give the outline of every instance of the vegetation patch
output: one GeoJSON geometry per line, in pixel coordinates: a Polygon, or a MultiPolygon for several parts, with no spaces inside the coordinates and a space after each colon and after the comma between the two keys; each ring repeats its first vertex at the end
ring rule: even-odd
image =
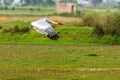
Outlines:
{"type": "Polygon", "coordinates": [[[24,33],[22,34],[29,32],[29,27],[20,27],[16,25],[17,26],[15,26],[11,28],[10,27],[8,28],[4,28],[2,31],[2,33],[9,33],[13,34],[18,33],[24,33]]]}
{"type": "Polygon", "coordinates": [[[99,55],[96,54],[87,54],[83,56],[90,56],[95,57],[99,55]]]}
{"type": "MultiPolygon", "coordinates": [[[[118,40],[117,40],[119,36],[120,38],[120,28],[119,30],[120,24],[120,15],[119,11],[117,12],[112,12],[104,14],[97,13],[93,12],[95,13],[89,13],[85,14],[82,18],[83,22],[83,25],[93,27],[93,33],[91,33],[95,36],[107,39],[108,41],[108,36],[112,36],[111,37],[111,40],[110,37],[109,38],[110,43],[112,44],[116,43],[114,44],[118,44],[118,40]]],[[[105,39],[104,41],[106,41],[105,39]]]]}
{"type": "Polygon", "coordinates": [[[68,44],[29,44],[10,43],[4,44],[6,43],[0,43],[0,78],[4,80],[9,80],[7,79],[15,80],[13,79],[24,80],[31,80],[40,79],[38,80],[45,79],[63,79],[61,80],[68,79],[75,79],[79,80],[80,79],[82,80],[83,78],[86,80],[97,80],[101,79],[110,80],[118,80],[120,77],[120,67],[119,69],[120,61],[120,46],[101,46],[91,45],[93,46],[85,45],[80,45],[76,44],[72,45],[68,44]]]}

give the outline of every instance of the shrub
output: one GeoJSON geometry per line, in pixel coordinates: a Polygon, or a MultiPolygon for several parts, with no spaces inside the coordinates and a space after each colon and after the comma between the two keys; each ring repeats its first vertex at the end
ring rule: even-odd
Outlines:
{"type": "Polygon", "coordinates": [[[108,13],[105,19],[105,22],[103,26],[105,34],[106,35],[113,35],[111,36],[117,35],[115,36],[120,36],[120,14],[118,13],[110,13],[109,15],[108,13]]]}
{"type": "Polygon", "coordinates": [[[20,29],[20,32],[25,33],[29,32],[30,31],[29,27],[24,27],[20,29]]]}
{"type": "Polygon", "coordinates": [[[111,43],[115,44],[114,43],[116,44],[117,43],[117,39],[120,35],[120,12],[112,12],[110,13],[106,13],[108,14],[103,13],[105,14],[93,13],[89,13],[85,14],[82,18],[83,22],[83,25],[86,26],[94,27],[93,31],[93,35],[100,36],[98,37],[103,37],[107,35],[111,36],[112,37],[114,37],[110,39],[110,37],[108,38],[107,36],[108,40],[108,41],[106,42],[111,43]]]}
{"type": "Polygon", "coordinates": [[[6,28],[1,31],[4,33],[12,33],[10,34],[18,33],[22,33],[23,34],[29,32],[29,28],[27,27],[20,27],[17,25],[12,28],[6,28]]]}
{"type": "Polygon", "coordinates": [[[10,30],[9,28],[6,28],[2,30],[3,33],[7,33],[11,31],[10,30]]]}
{"type": "Polygon", "coordinates": [[[117,36],[114,36],[107,35],[103,36],[100,40],[101,43],[114,45],[118,44],[117,36]]]}
{"type": "Polygon", "coordinates": [[[34,9],[32,8],[28,9],[31,11],[34,11],[34,9]]]}
{"type": "Polygon", "coordinates": [[[93,35],[94,34],[99,36],[103,35],[102,36],[106,35],[110,35],[114,36],[115,35],[120,36],[120,13],[119,12],[115,12],[115,13],[104,14],[94,13],[85,14],[82,18],[83,22],[83,25],[86,26],[94,27],[93,35]]]}
{"type": "Polygon", "coordinates": [[[60,15],[58,16],[69,17],[73,17],[75,15],[72,13],[61,13],[57,15],[60,15]]]}
{"type": "Polygon", "coordinates": [[[8,7],[6,5],[4,9],[7,10],[8,10],[8,7]]]}
{"type": "Polygon", "coordinates": [[[10,29],[11,34],[12,33],[15,33],[20,32],[20,28],[16,25],[16,26],[10,29]]]}
{"type": "Polygon", "coordinates": [[[98,14],[93,12],[89,12],[91,13],[87,13],[82,16],[83,24],[85,26],[95,26],[97,22],[96,18],[97,20],[98,18],[98,14]]]}
{"type": "Polygon", "coordinates": [[[80,10],[77,10],[76,13],[76,14],[79,18],[82,14],[80,10]]]}
{"type": "Polygon", "coordinates": [[[0,24],[0,29],[2,29],[2,26],[0,24]]]}
{"type": "Polygon", "coordinates": [[[115,24],[114,24],[116,28],[116,35],[119,35],[120,37],[120,12],[114,15],[116,16],[115,19],[115,24]]]}
{"type": "Polygon", "coordinates": [[[16,24],[16,26],[12,28],[5,28],[1,31],[4,33],[15,33],[19,32],[19,28],[16,24]]]}
{"type": "Polygon", "coordinates": [[[15,10],[15,7],[12,7],[12,10],[15,10]]]}
{"type": "Polygon", "coordinates": [[[99,36],[97,35],[101,36],[104,36],[105,33],[102,27],[98,24],[97,23],[93,30],[93,34],[99,36]]]}

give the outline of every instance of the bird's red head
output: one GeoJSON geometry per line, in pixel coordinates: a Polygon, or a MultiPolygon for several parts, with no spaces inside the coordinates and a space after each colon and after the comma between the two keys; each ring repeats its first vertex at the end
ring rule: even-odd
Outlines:
{"type": "Polygon", "coordinates": [[[64,25],[64,22],[58,22],[59,25],[64,25]]]}

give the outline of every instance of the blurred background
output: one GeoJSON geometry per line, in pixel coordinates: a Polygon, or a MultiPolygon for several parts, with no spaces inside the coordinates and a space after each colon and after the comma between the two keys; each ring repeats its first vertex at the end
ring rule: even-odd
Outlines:
{"type": "MultiPolygon", "coordinates": [[[[23,10],[24,12],[24,9],[26,14],[28,10],[29,11],[31,12],[29,13],[34,12],[39,12],[37,11],[41,12],[42,15],[50,13],[48,14],[54,14],[58,12],[56,12],[57,10],[56,5],[61,2],[64,3],[74,3],[76,5],[77,9],[78,12],[80,8],[84,9],[82,8],[87,9],[91,9],[95,8],[104,9],[115,9],[119,8],[120,4],[120,0],[0,0],[0,14],[5,14],[4,12],[7,10],[14,10],[15,13],[14,14],[16,13],[15,10],[20,11],[18,10],[23,10]]],[[[9,13],[13,14],[12,11],[9,13]]]]}
{"type": "Polygon", "coordinates": [[[60,2],[73,3],[77,4],[79,7],[86,7],[84,6],[88,7],[86,6],[90,7],[89,6],[97,8],[95,7],[103,8],[101,7],[108,8],[114,8],[118,6],[120,1],[120,0],[0,0],[0,6],[4,7],[11,6],[13,7],[18,6],[29,6],[44,7],[53,7],[57,4],[56,3],[60,2]]]}
{"type": "Polygon", "coordinates": [[[57,14],[64,16],[62,15],[67,16],[83,16],[80,14],[83,14],[92,10],[93,12],[93,9],[96,9],[96,11],[101,11],[103,12],[107,10],[112,9],[113,11],[115,10],[119,10],[120,8],[120,0],[0,0],[0,15],[8,15],[6,16],[13,15],[32,16],[30,15],[34,16],[45,15],[59,15],[57,14]]]}

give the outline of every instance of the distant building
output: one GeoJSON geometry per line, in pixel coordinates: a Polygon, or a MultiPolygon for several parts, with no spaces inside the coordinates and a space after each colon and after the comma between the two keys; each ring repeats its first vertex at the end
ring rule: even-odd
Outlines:
{"type": "Polygon", "coordinates": [[[75,13],[76,11],[76,4],[72,3],[57,3],[56,6],[56,10],[58,14],[61,13],[75,13]]]}

